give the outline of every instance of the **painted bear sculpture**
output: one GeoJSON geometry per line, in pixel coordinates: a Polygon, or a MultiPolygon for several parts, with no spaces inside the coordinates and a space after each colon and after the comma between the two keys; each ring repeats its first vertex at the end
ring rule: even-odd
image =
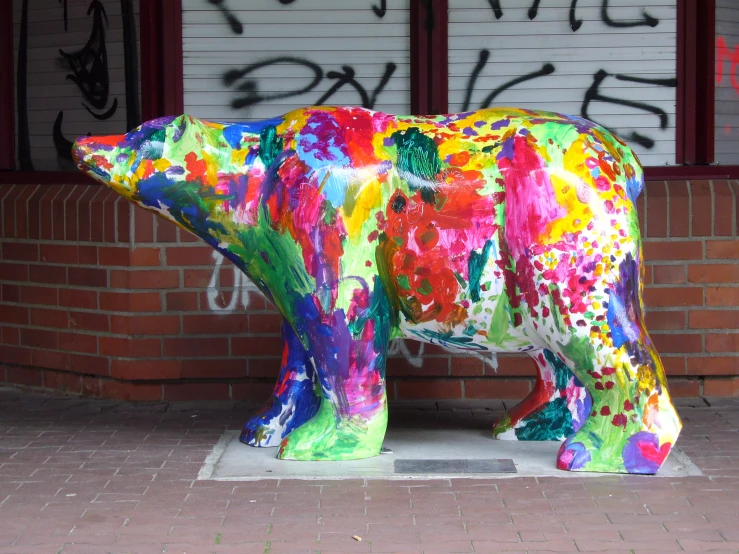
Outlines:
{"type": "Polygon", "coordinates": [[[663,367],[644,325],[642,301],[642,254],[635,201],[643,186],[643,172],[635,154],[605,129],[584,119],[554,113],[505,108],[436,116],[396,116],[358,108],[310,107],[257,123],[213,123],[185,115],[155,119],[124,135],[79,138],[73,152],[79,167],[129,200],[172,221],[202,239],[241,269],[282,313],[283,355],[278,382],[267,406],[246,424],[240,440],[254,446],[279,446],[278,458],[297,460],[349,460],[379,455],[387,425],[385,365],[390,340],[404,337],[474,352],[527,352],[535,361],[539,373],[533,392],[500,421],[493,431],[500,439],[565,439],[556,458],[559,469],[654,474],[665,460],[682,427],[667,390],[663,367]]]}

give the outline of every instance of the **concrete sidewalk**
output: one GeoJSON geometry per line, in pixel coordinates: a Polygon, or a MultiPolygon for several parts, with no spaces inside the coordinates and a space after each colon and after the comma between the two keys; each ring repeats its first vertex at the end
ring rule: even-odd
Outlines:
{"type": "MultiPolygon", "coordinates": [[[[678,443],[706,476],[677,478],[618,476],[561,479],[557,477],[489,479],[299,481],[273,480],[249,482],[201,481],[195,480],[208,454],[226,429],[241,429],[250,407],[234,403],[172,403],[137,404],[77,397],[55,397],[0,387],[0,553],[155,553],[402,552],[728,552],[739,553],[739,399],[698,399],[679,402],[685,427],[678,443]]],[[[391,406],[391,425],[428,425],[431,418],[444,428],[487,428],[501,414],[501,402],[483,410],[480,404],[428,404],[391,406]]]]}

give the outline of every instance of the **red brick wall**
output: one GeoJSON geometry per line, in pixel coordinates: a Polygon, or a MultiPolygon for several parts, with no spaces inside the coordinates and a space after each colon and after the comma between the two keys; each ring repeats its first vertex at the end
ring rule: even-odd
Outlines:
{"type": "MultiPolygon", "coordinates": [[[[235,283],[234,270],[226,261],[216,270],[213,251],[167,222],[131,205],[103,187],[81,185],[50,186],[2,185],[0,195],[0,382],[129,399],[265,399],[271,390],[280,359],[279,314],[250,284],[247,290],[235,283]]],[[[648,325],[667,367],[673,394],[685,396],[739,395],[739,240],[737,230],[739,182],[691,182],[650,182],[639,204],[647,264],[646,304],[648,325]]],[[[388,369],[391,397],[400,399],[479,398],[520,398],[530,390],[535,367],[527,358],[499,356],[496,363],[452,354],[441,348],[409,341],[395,347],[388,369]]]]}

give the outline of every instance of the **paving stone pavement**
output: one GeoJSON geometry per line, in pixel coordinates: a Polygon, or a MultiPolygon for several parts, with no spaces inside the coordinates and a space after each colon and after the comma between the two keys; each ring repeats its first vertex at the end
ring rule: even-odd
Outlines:
{"type": "MultiPolygon", "coordinates": [[[[442,479],[430,481],[314,481],[272,480],[253,482],[196,481],[196,476],[208,453],[225,429],[240,429],[251,407],[236,403],[135,403],[48,395],[0,387],[0,553],[261,553],[310,553],[595,552],[739,552],[739,399],[692,399],[679,402],[685,427],[678,444],[706,475],[676,479],[632,476],[569,478],[442,479]]],[[[446,403],[391,406],[391,424],[408,425],[433,421],[442,426],[489,427],[504,407],[500,402],[485,410],[481,403],[446,403]]]]}

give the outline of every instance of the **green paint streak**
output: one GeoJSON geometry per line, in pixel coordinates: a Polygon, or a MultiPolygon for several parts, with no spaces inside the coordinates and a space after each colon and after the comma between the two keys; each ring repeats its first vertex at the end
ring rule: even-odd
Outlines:
{"type": "MultiPolygon", "coordinates": [[[[397,148],[397,167],[400,172],[407,172],[425,181],[434,181],[435,176],[441,171],[441,163],[439,159],[437,146],[432,138],[421,133],[418,128],[412,127],[404,131],[396,131],[392,136],[397,148]]],[[[433,193],[430,198],[423,198],[428,202],[433,200],[433,193]]],[[[410,189],[418,188],[409,183],[410,189]]]]}
{"type": "Polygon", "coordinates": [[[282,314],[291,322],[296,321],[297,316],[294,312],[297,299],[315,292],[315,279],[308,274],[304,266],[301,248],[288,233],[280,234],[269,226],[268,219],[264,206],[261,206],[256,226],[237,229],[236,236],[238,243],[228,244],[230,256],[261,290],[268,294],[282,314]]]}
{"type": "Polygon", "coordinates": [[[350,460],[367,458],[379,455],[387,426],[388,414],[386,402],[380,411],[367,420],[356,416],[349,419],[340,418],[331,402],[324,398],[316,415],[306,423],[292,432],[284,441],[278,454],[278,459],[301,460],[350,460]]]}
{"type": "Polygon", "coordinates": [[[572,420],[572,416],[567,407],[565,398],[558,398],[545,404],[542,408],[526,417],[524,421],[524,425],[515,429],[516,437],[520,440],[541,441],[560,440],[565,438],[573,433],[572,420]]]}
{"type": "Polygon", "coordinates": [[[391,341],[392,321],[391,307],[389,299],[384,286],[380,280],[376,278],[369,309],[353,321],[349,323],[348,327],[354,338],[360,338],[364,330],[365,324],[371,319],[374,323],[374,350],[377,354],[377,358],[375,361],[375,369],[380,371],[381,377],[385,378],[386,360],[386,354],[389,342],[391,341]]]}
{"type": "MultiPolygon", "coordinates": [[[[591,431],[588,434],[588,436],[592,442],[594,448],[597,450],[601,448],[603,444],[603,440],[600,436],[595,433],[591,431]]],[[[603,421],[607,421],[606,417],[603,421]]]]}
{"type": "Polygon", "coordinates": [[[266,167],[271,166],[275,159],[283,151],[283,139],[277,136],[275,126],[269,125],[261,130],[260,137],[259,156],[266,167]]]}
{"type": "Polygon", "coordinates": [[[511,419],[508,413],[505,413],[501,419],[493,428],[493,433],[494,437],[498,437],[499,435],[504,433],[510,429],[511,429],[512,425],[511,419]]]}
{"type": "Polygon", "coordinates": [[[431,342],[437,342],[443,344],[447,344],[468,350],[487,351],[485,347],[481,345],[475,344],[470,336],[454,336],[452,331],[443,332],[439,332],[427,329],[418,329],[411,332],[416,336],[431,342]]]}
{"type": "Polygon", "coordinates": [[[428,279],[422,279],[421,281],[421,285],[418,289],[418,292],[423,295],[430,295],[433,291],[433,289],[428,279]]]}
{"type": "Polygon", "coordinates": [[[593,362],[595,358],[595,352],[591,343],[588,337],[573,337],[569,343],[565,344],[557,342],[563,354],[567,359],[571,360],[580,372],[592,371],[594,368],[593,362]]]}
{"type": "Polygon", "coordinates": [[[481,253],[473,250],[470,254],[468,261],[470,299],[475,302],[480,302],[480,280],[484,269],[488,261],[490,250],[493,244],[493,240],[488,240],[485,244],[481,253]]]}
{"type": "Polygon", "coordinates": [[[399,275],[397,278],[398,285],[405,290],[410,291],[411,289],[409,279],[407,275],[399,275]]]}
{"type": "Polygon", "coordinates": [[[558,390],[562,391],[566,389],[570,381],[574,376],[573,374],[566,364],[559,359],[556,355],[546,348],[543,353],[547,362],[555,369],[555,385],[558,390]]]}
{"type": "MultiPolygon", "coordinates": [[[[557,331],[561,334],[565,334],[565,326],[563,317],[557,304],[554,300],[550,293],[549,295],[549,305],[550,313],[554,322],[557,331]]],[[[553,284],[549,287],[552,288],[553,284]]]]}
{"type": "Polygon", "coordinates": [[[201,185],[200,181],[178,181],[162,190],[162,195],[168,205],[171,216],[181,225],[200,237],[205,238],[216,233],[225,233],[226,229],[222,224],[213,220],[212,215],[217,212],[216,204],[232,199],[230,195],[217,194],[213,187],[206,187],[201,185]],[[188,210],[187,214],[183,213],[183,208],[188,210]]]}
{"type": "Polygon", "coordinates": [[[507,295],[501,294],[499,297],[494,310],[488,333],[489,342],[498,345],[503,345],[510,336],[509,331],[512,325],[512,319],[509,314],[511,313],[511,307],[507,295]]]}
{"type": "Polygon", "coordinates": [[[392,321],[391,307],[389,299],[384,286],[380,280],[376,278],[370,311],[371,316],[375,323],[374,349],[377,354],[377,358],[375,364],[376,369],[380,371],[381,377],[384,380],[386,372],[386,360],[387,350],[390,340],[392,321]]]}
{"type": "Polygon", "coordinates": [[[423,187],[420,192],[422,200],[426,203],[431,205],[435,205],[435,192],[433,188],[429,187],[423,187]]]}
{"type": "MultiPolygon", "coordinates": [[[[384,285],[390,309],[391,318],[391,327],[397,330],[399,322],[399,315],[402,308],[398,288],[398,283],[391,275],[388,266],[388,260],[391,260],[398,248],[394,241],[390,241],[385,233],[382,233],[379,238],[375,256],[377,270],[379,279],[384,285]]],[[[407,290],[410,290],[410,285],[406,280],[407,290]]],[[[409,317],[407,310],[402,311],[409,317]]],[[[414,321],[410,316],[409,320],[414,321]]]]}
{"type": "Polygon", "coordinates": [[[215,542],[216,545],[220,544],[222,536],[221,532],[216,535],[215,542]]]}
{"type": "Polygon", "coordinates": [[[361,182],[348,183],[345,193],[344,201],[342,207],[343,210],[346,217],[351,217],[352,214],[356,206],[357,197],[363,187],[361,182]]]}

